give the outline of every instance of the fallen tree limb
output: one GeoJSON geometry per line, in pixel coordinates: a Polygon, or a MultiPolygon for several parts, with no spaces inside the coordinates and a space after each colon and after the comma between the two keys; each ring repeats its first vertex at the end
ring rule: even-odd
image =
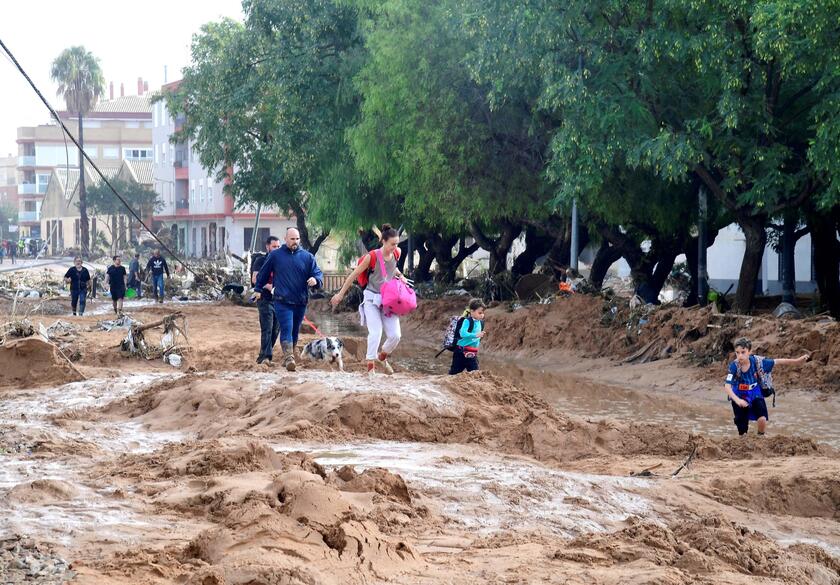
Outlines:
{"type": "Polygon", "coordinates": [[[695,455],[697,450],[697,446],[695,444],[691,452],[684,462],[671,474],[671,477],[675,477],[678,474],[684,469],[688,468],[693,459],[695,455]]]}

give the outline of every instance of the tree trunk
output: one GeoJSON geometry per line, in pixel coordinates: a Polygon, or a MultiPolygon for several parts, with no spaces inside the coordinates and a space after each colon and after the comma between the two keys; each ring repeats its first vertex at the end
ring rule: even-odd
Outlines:
{"type": "Polygon", "coordinates": [[[621,253],[617,248],[613,246],[605,239],[603,239],[601,245],[597,251],[591,268],[589,280],[592,285],[597,289],[602,288],[605,277],[609,268],[617,261],[621,258],[621,253]]]}
{"type": "Polygon", "coordinates": [[[767,239],[766,228],[767,217],[762,215],[742,215],[738,217],[738,222],[745,235],[746,245],[741,267],[733,308],[737,313],[747,314],[752,310],[755,294],[756,282],[759,276],[767,239]]]}
{"type": "Polygon", "coordinates": [[[87,211],[84,164],[84,158],[83,151],[84,147],[83,130],[83,117],[82,112],[79,112],[78,121],[78,138],[80,147],[79,152],[79,177],[78,186],[80,221],[80,244],[82,257],[87,258],[90,254],[89,227],[89,221],[87,211]]]}
{"type": "Polygon", "coordinates": [[[523,275],[532,273],[535,267],[537,259],[545,255],[551,247],[555,239],[534,225],[528,225],[526,229],[525,240],[525,249],[515,259],[511,270],[513,274],[517,279],[523,275]]]}
{"type": "Polygon", "coordinates": [[[435,273],[435,280],[440,282],[449,283],[454,282],[457,270],[463,260],[476,251],[479,247],[478,242],[469,246],[465,246],[464,238],[455,236],[443,237],[438,234],[432,234],[428,240],[434,253],[434,258],[437,264],[437,269],[435,273]],[[459,245],[459,249],[455,256],[452,256],[452,250],[457,242],[459,245]]]}
{"type": "Polygon", "coordinates": [[[408,254],[408,240],[402,241],[398,246],[400,250],[400,257],[397,262],[397,267],[401,274],[406,274],[405,267],[406,262],[408,254]]]}
{"type": "Polygon", "coordinates": [[[784,216],[782,234],[782,244],[781,248],[782,256],[781,276],[782,284],[782,301],[795,305],[796,303],[796,289],[795,262],[796,228],[797,226],[796,215],[789,210],[784,216]]]}
{"type": "Polygon", "coordinates": [[[675,242],[673,246],[670,245],[660,250],[656,266],[649,281],[649,287],[652,293],[655,293],[657,298],[663,287],[670,275],[674,265],[677,255],[681,252],[675,242]]]}
{"type": "Polygon", "coordinates": [[[836,217],[831,214],[823,213],[812,213],[809,217],[813,247],[813,257],[816,280],[822,303],[827,306],[832,316],[840,320],[840,244],[837,239],[838,222],[836,217]]]}
{"type": "Polygon", "coordinates": [[[418,282],[426,282],[431,280],[431,266],[435,257],[434,252],[428,244],[428,238],[424,235],[416,235],[415,240],[416,247],[419,257],[419,262],[413,274],[414,280],[418,282]]]}
{"type": "Polygon", "coordinates": [[[489,264],[489,274],[494,275],[507,270],[507,257],[514,242],[520,235],[522,229],[521,225],[506,221],[504,221],[500,224],[501,228],[499,237],[495,240],[484,234],[479,225],[475,222],[471,222],[470,227],[470,231],[476,241],[481,247],[490,253],[489,264]]]}
{"type": "Polygon", "coordinates": [[[313,254],[317,254],[320,246],[329,235],[329,230],[324,230],[313,242],[310,238],[310,233],[306,221],[306,214],[301,205],[295,205],[291,210],[295,213],[296,227],[300,233],[301,241],[301,246],[313,254]]]}

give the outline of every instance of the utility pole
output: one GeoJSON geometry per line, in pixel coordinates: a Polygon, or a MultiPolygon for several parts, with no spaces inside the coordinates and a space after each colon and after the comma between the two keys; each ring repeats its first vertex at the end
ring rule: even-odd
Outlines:
{"type": "Polygon", "coordinates": [[[256,244],[258,236],[258,231],[260,220],[261,210],[262,204],[258,202],[255,217],[255,223],[253,232],[252,239],[249,250],[252,255],[256,249],[256,244]]]}
{"type": "Polygon", "coordinates": [[[698,205],[699,209],[698,230],[697,282],[696,286],[698,299],[698,303],[702,306],[707,306],[709,288],[708,283],[707,260],[707,230],[708,202],[705,187],[701,186],[698,192],[698,205]]]}
{"type": "MultiPolygon", "coordinates": [[[[579,240],[578,215],[577,202],[575,197],[572,206],[571,229],[570,260],[570,268],[576,272],[578,271],[579,264],[578,260],[579,252],[579,240]]],[[[581,84],[583,83],[582,72],[583,56],[579,53],[578,66],[578,76],[579,74],[581,84]]]]}
{"type": "Polygon", "coordinates": [[[574,199],[572,208],[571,229],[570,267],[573,271],[578,271],[578,258],[579,252],[578,247],[579,243],[578,224],[578,215],[576,199],[574,199]]]}
{"type": "Polygon", "coordinates": [[[786,302],[796,306],[795,261],[796,232],[797,222],[793,210],[785,213],[783,221],[782,244],[781,248],[782,258],[781,268],[782,292],[782,302],[786,302]]]}

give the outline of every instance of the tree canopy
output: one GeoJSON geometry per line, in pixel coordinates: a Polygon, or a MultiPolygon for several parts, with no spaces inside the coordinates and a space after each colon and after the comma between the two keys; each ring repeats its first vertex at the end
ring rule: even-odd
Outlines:
{"type": "MultiPolygon", "coordinates": [[[[521,236],[526,247],[513,261],[514,272],[529,272],[541,254],[560,267],[569,259],[569,211],[574,201],[581,209],[585,237],[600,245],[598,257],[606,267],[618,256],[627,259],[636,286],[657,293],[678,254],[685,253],[697,279],[698,193],[710,194],[709,237],[734,220],[745,234],[746,246],[739,281],[737,309],[749,311],[769,229],[784,217],[789,227],[805,221],[816,239],[836,241],[840,126],[836,115],[840,101],[840,0],[809,4],[787,0],[668,0],[661,2],[507,0],[244,0],[245,23],[224,20],[204,26],[193,42],[193,61],[177,91],[165,97],[172,111],[187,118],[176,140],[194,140],[204,165],[222,175],[232,169],[231,189],[239,201],[272,203],[321,229],[353,238],[374,221],[402,225],[416,237],[423,275],[434,259],[443,278],[453,278],[456,265],[479,245],[491,253],[491,272],[505,271],[514,240],[521,236]]],[[[818,281],[825,297],[836,274],[837,247],[822,246],[818,281]]]]}

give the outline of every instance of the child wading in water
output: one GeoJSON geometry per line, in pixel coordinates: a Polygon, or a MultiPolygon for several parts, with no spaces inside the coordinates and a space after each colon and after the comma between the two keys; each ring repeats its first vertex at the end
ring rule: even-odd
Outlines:
{"type": "Polygon", "coordinates": [[[486,306],[481,299],[472,299],[462,318],[457,323],[455,347],[453,349],[452,365],[448,374],[453,375],[466,371],[477,371],[479,367],[477,355],[481,340],[485,336],[484,321],[486,306]]]}
{"type": "Polygon", "coordinates": [[[757,421],[758,435],[764,435],[769,417],[766,403],[761,387],[772,387],[770,375],[775,366],[804,364],[810,356],[804,355],[795,359],[774,359],[752,355],[750,339],[740,338],[735,343],[736,360],[730,363],[724,389],[731,401],[734,415],[734,422],[740,435],[747,434],[750,420],[757,421]]]}

